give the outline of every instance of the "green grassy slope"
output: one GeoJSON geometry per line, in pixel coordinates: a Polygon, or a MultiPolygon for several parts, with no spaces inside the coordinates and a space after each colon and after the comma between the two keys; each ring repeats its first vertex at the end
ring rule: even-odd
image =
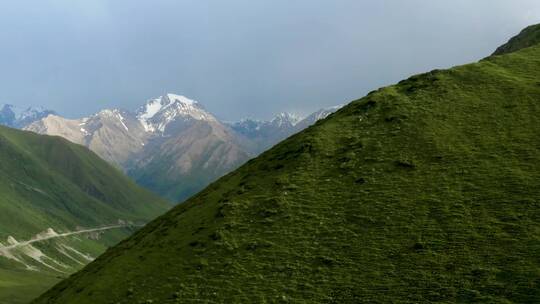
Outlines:
{"type": "Polygon", "coordinates": [[[168,205],[156,196],[138,186],[117,170],[110,166],[84,147],[72,144],[61,138],[44,136],[22,131],[0,127],[0,211],[0,239],[5,239],[9,234],[18,238],[27,238],[49,227],[71,229],[80,226],[89,227],[113,223],[120,219],[139,221],[148,221],[165,211],[168,205]]]}
{"type": "Polygon", "coordinates": [[[20,241],[27,240],[50,227],[59,232],[75,231],[80,227],[91,228],[114,224],[120,219],[137,223],[147,222],[166,211],[168,204],[148,191],[144,190],[84,147],[72,144],[61,138],[38,135],[33,133],[0,127],[0,303],[26,303],[41,293],[68,274],[81,268],[88,261],[78,254],[68,250],[76,261],[58,251],[58,247],[65,245],[94,258],[104,252],[107,247],[115,244],[132,233],[133,229],[129,228],[117,229],[100,234],[99,238],[89,238],[85,235],[68,238],[61,238],[45,242],[34,244],[32,249],[25,247],[4,253],[2,247],[10,244],[7,240],[9,235],[20,241]],[[36,249],[45,254],[44,261],[60,271],[52,270],[37,260],[32,258],[32,251],[35,257],[36,249]],[[10,258],[9,254],[14,254],[16,259],[10,258]],[[51,258],[63,265],[55,264],[51,258]],[[35,267],[31,272],[27,267],[35,267]]]}
{"type": "Polygon", "coordinates": [[[20,304],[27,303],[32,300],[32,295],[36,295],[36,292],[46,290],[62,279],[55,274],[44,274],[30,271],[18,270],[0,269],[0,303],[5,304],[20,304]]]}
{"type": "Polygon", "coordinates": [[[510,54],[491,57],[477,63],[415,76],[396,85],[381,89],[353,102],[323,121],[288,139],[211,185],[201,193],[157,219],[77,273],[59,284],[33,303],[334,303],[418,303],[433,302],[536,303],[540,301],[540,103],[540,45],[510,54]]]}

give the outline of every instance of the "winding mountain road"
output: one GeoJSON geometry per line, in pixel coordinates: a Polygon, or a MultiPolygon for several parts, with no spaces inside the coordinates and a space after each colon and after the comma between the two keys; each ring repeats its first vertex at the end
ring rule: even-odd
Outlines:
{"type": "Polygon", "coordinates": [[[62,233],[57,233],[53,231],[55,230],[50,229],[45,232],[47,233],[41,233],[35,236],[30,240],[18,242],[4,247],[0,246],[1,249],[9,250],[24,246],[30,245],[34,243],[56,238],[70,236],[74,235],[101,231],[114,229],[128,227],[132,226],[134,225],[121,224],[116,225],[104,226],[103,227],[86,229],[79,230],[62,233]]]}

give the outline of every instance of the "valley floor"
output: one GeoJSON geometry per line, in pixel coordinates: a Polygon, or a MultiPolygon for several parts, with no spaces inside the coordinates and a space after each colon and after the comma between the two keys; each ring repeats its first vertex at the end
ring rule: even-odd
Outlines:
{"type": "MultiPolygon", "coordinates": [[[[7,244],[0,243],[0,260],[3,260],[0,266],[0,304],[16,304],[27,303],[52,286],[69,275],[69,274],[63,271],[49,271],[55,269],[52,263],[53,259],[40,259],[42,265],[46,266],[44,271],[29,265],[25,265],[27,269],[20,268],[20,263],[24,264],[24,260],[20,258],[19,254],[26,252],[32,252],[32,250],[24,250],[32,248],[34,249],[33,245],[57,239],[64,239],[84,234],[89,234],[100,233],[112,230],[117,230],[134,226],[125,224],[117,224],[91,228],[81,229],[60,233],[55,232],[52,228],[33,236],[30,240],[18,241],[10,237],[7,244]],[[12,265],[19,266],[17,267],[10,267],[12,265]]],[[[83,257],[89,262],[92,260],[90,256],[81,253],[81,261],[83,257]]],[[[81,262],[80,267],[84,266],[81,262]]],[[[78,269],[71,269],[75,271],[78,269]]]]}
{"type": "Polygon", "coordinates": [[[49,288],[65,277],[63,277],[41,272],[22,270],[12,270],[0,269],[0,304],[21,304],[30,302],[34,298],[49,288]]]}

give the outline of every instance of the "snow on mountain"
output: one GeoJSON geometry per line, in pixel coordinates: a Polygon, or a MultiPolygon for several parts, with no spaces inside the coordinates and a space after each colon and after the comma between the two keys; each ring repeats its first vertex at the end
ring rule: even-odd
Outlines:
{"type": "Polygon", "coordinates": [[[37,107],[29,107],[24,110],[23,111],[18,113],[18,115],[17,115],[19,119],[24,119],[30,117],[34,117],[37,115],[39,115],[45,112],[49,112],[50,110],[43,108],[45,107],[39,106],[35,106],[37,107]]]}
{"type": "Polygon", "coordinates": [[[321,109],[302,119],[299,115],[284,112],[277,115],[271,120],[265,121],[250,119],[243,119],[237,122],[229,123],[229,126],[237,133],[246,138],[248,143],[247,147],[253,154],[258,154],[291,135],[305,129],[319,120],[323,119],[340,108],[342,106],[337,106],[329,108],[321,109]]]}
{"type": "Polygon", "coordinates": [[[240,133],[249,137],[256,136],[260,133],[274,133],[279,130],[293,129],[295,125],[296,125],[302,120],[300,116],[295,114],[283,112],[278,114],[272,119],[267,121],[247,118],[241,120],[237,122],[228,123],[234,130],[240,133]]]}
{"type": "Polygon", "coordinates": [[[190,119],[212,121],[217,121],[217,119],[211,114],[206,111],[199,103],[184,96],[169,93],[163,96],[150,100],[143,106],[137,110],[137,117],[147,132],[159,132],[163,133],[169,124],[177,119],[190,119]]]}
{"type": "MultiPolygon", "coordinates": [[[[280,113],[270,120],[265,121],[246,119],[239,122],[225,124],[210,113],[198,102],[181,95],[166,94],[149,100],[134,112],[117,109],[106,109],[84,118],[76,119],[68,119],[55,115],[48,115],[23,127],[26,130],[44,134],[61,136],[73,142],[86,146],[107,161],[128,173],[136,182],[172,200],[182,200],[202,189],[207,184],[240,165],[251,157],[260,153],[282,140],[323,118],[336,109],[323,109],[303,119],[297,115],[289,113],[280,113]]],[[[2,119],[12,124],[17,117],[32,119],[48,112],[43,109],[33,108],[15,113],[10,106],[0,108],[0,124],[2,119]]]]}
{"type": "Polygon", "coordinates": [[[312,125],[318,121],[319,120],[324,119],[344,106],[342,105],[332,106],[334,107],[325,108],[321,109],[311,114],[297,123],[295,126],[297,132],[302,130],[312,125]]]}
{"type": "Polygon", "coordinates": [[[244,118],[237,122],[228,122],[228,123],[234,130],[246,135],[260,131],[263,125],[268,122],[266,122],[261,120],[252,119],[248,118],[244,118]]]}
{"type": "Polygon", "coordinates": [[[318,111],[311,114],[310,116],[306,117],[306,119],[309,118],[313,119],[315,121],[326,118],[329,115],[340,109],[340,108],[344,106],[345,105],[337,105],[337,106],[321,109],[318,111]]]}
{"type": "Polygon", "coordinates": [[[24,127],[32,123],[48,116],[52,114],[53,115],[57,113],[53,111],[46,109],[42,107],[28,107],[28,108],[21,112],[20,113],[17,117],[17,121],[16,122],[15,127],[20,128],[24,127]]]}
{"type": "Polygon", "coordinates": [[[164,106],[163,97],[160,96],[159,98],[149,100],[148,102],[137,111],[137,116],[138,118],[148,131],[148,126],[147,121],[154,117],[164,106]]]}
{"type": "Polygon", "coordinates": [[[129,131],[129,129],[126,124],[126,120],[124,116],[122,115],[126,115],[126,113],[122,114],[123,111],[118,109],[105,109],[93,115],[89,118],[83,118],[83,120],[85,120],[82,124],[82,125],[86,125],[87,123],[93,119],[100,118],[107,118],[117,122],[126,130],[124,131],[129,131]]]}
{"type": "Polygon", "coordinates": [[[291,113],[283,112],[274,117],[270,122],[271,124],[278,127],[289,126],[295,126],[298,122],[302,120],[302,118],[298,115],[291,113]]]}

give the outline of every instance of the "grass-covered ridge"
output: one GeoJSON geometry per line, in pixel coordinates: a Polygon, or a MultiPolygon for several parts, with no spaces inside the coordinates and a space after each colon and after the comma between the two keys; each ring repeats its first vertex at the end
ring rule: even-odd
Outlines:
{"type": "Polygon", "coordinates": [[[505,55],[490,57],[480,62],[412,77],[396,85],[378,90],[350,104],[321,122],[290,138],[211,185],[201,193],[154,221],[130,238],[110,250],[83,270],[57,285],[34,303],[359,303],[416,303],[435,302],[534,303],[540,300],[540,64],[540,45],[505,55]]]}
{"type": "Polygon", "coordinates": [[[59,137],[45,136],[4,127],[0,127],[0,202],[0,239],[4,239],[9,235],[19,238],[28,238],[48,227],[72,229],[76,226],[96,226],[115,222],[119,219],[138,221],[148,221],[166,210],[167,204],[156,196],[138,186],[119,171],[102,160],[92,152],[81,146],[73,144],[59,137]]]}
{"type": "Polygon", "coordinates": [[[84,147],[70,143],[62,138],[39,135],[29,132],[0,127],[0,303],[26,303],[69,274],[79,269],[92,258],[104,252],[107,247],[115,244],[132,233],[133,227],[120,228],[96,234],[90,239],[87,234],[66,238],[61,237],[25,246],[7,249],[14,241],[7,238],[12,237],[19,242],[30,240],[38,234],[50,228],[59,233],[106,226],[118,223],[119,219],[140,224],[147,222],[166,211],[168,204],[156,196],[138,186],[119,171],[111,166],[84,147]],[[55,270],[46,265],[51,265],[55,270]]]}
{"type": "Polygon", "coordinates": [[[511,39],[505,44],[500,47],[495,51],[494,55],[501,55],[517,51],[540,43],[540,24],[532,25],[528,27],[523,30],[516,36],[511,39]]]}

